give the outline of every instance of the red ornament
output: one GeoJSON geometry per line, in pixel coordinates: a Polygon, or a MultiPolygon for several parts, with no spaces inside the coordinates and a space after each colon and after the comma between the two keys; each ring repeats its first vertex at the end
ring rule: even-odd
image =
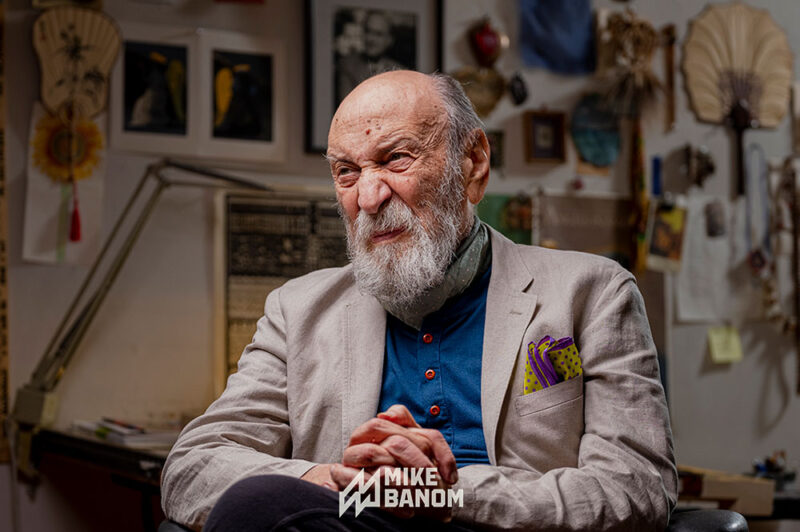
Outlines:
{"type": "Polygon", "coordinates": [[[504,46],[504,40],[508,39],[491,27],[488,19],[483,19],[472,27],[469,32],[469,39],[472,50],[479,65],[486,67],[491,67],[495,62],[501,53],[504,46]]]}

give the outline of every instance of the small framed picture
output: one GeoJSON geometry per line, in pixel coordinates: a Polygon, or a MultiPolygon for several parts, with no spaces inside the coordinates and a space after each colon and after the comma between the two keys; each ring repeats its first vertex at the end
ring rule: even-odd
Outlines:
{"type": "Polygon", "coordinates": [[[490,147],[490,167],[493,169],[502,169],[504,166],[504,132],[500,130],[488,130],[486,133],[490,147]]]}
{"type": "Polygon", "coordinates": [[[322,152],[326,150],[328,129],[333,115],[339,104],[356,85],[372,75],[391,70],[408,69],[432,74],[441,66],[440,37],[441,0],[406,0],[402,2],[391,0],[306,0],[306,88],[306,149],[310,152],[322,152]]]}
{"type": "Polygon", "coordinates": [[[684,198],[679,197],[677,202],[668,202],[661,200],[652,202],[648,220],[647,238],[648,246],[647,267],[652,270],[666,272],[675,272],[680,270],[681,264],[686,225],[687,209],[684,198]]]}
{"type": "Polygon", "coordinates": [[[120,56],[112,74],[110,101],[110,141],[114,148],[129,151],[185,156],[194,154],[197,148],[198,134],[196,119],[197,108],[196,95],[190,90],[199,78],[198,45],[195,29],[153,25],[123,24],[121,28],[123,37],[120,56]]]}
{"type": "Polygon", "coordinates": [[[524,114],[526,149],[526,160],[530,162],[561,163],[566,161],[565,138],[565,124],[566,116],[564,112],[529,111],[524,114]]]}
{"type": "Polygon", "coordinates": [[[204,29],[201,33],[199,54],[201,58],[200,77],[202,81],[200,99],[198,148],[203,156],[226,160],[259,162],[284,160],[287,143],[285,111],[287,104],[285,52],[282,42],[258,36],[204,29]]]}

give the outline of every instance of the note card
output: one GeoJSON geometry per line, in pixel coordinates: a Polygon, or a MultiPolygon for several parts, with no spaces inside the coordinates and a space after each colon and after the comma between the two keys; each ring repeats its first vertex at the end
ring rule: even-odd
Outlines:
{"type": "Polygon", "coordinates": [[[708,328],[708,341],[711,358],[716,364],[731,363],[736,362],[741,360],[743,356],[739,332],[737,328],[730,326],[716,326],[708,328]]]}

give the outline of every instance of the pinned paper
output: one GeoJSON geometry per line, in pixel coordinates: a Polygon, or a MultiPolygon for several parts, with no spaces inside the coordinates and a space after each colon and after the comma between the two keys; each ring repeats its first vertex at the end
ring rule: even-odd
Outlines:
{"type": "Polygon", "coordinates": [[[713,362],[718,364],[738,362],[742,359],[743,355],[739,332],[735,327],[729,326],[718,326],[708,328],[708,341],[710,354],[713,362]]]}

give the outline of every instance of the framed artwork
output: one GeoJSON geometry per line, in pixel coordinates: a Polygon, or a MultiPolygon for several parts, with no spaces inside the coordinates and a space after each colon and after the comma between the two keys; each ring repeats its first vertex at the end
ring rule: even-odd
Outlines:
{"type": "Polygon", "coordinates": [[[299,192],[295,194],[219,191],[216,196],[215,225],[215,285],[214,292],[215,352],[217,356],[214,375],[215,393],[221,393],[230,374],[236,371],[239,359],[245,346],[251,342],[258,320],[263,314],[266,295],[290,279],[320,268],[343,266],[348,263],[344,225],[339,216],[333,192],[309,188],[307,192],[299,192]]]}
{"type": "Polygon", "coordinates": [[[286,102],[287,98],[284,48],[282,42],[258,36],[218,31],[202,30],[199,51],[201,59],[200,76],[202,85],[199,118],[199,154],[216,159],[257,162],[284,160],[286,147],[286,102]]]}
{"type": "Polygon", "coordinates": [[[631,200],[622,198],[607,198],[576,196],[575,195],[561,196],[536,194],[533,199],[534,223],[534,244],[549,248],[582,251],[607,257],[617,261],[622,267],[631,268],[631,227],[630,222],[631,200]]]}
{"type": "Polygon", "coordinates": [[[680,270],[682,258],[687,215],[687,207],[683,199],[679,198],[677,203],[662,201],[655,201],[651,205],[647,235],[648,248],[647,267],[656,271],[675,272],[680,270]]]}
{"type": "Polygon", "coordinates": [[[306,0],[306,150],[310,152],[325,152],[328,129],[332,117],[341,100],[358,84],[371,75],[390,70],[409,69],[432,74],[441,66],[440,28],[442,0],[407,0],[403,2],[388,0],[306,0]]]}
{"type": "Polygon", "coordinates": [[[285,155],[286,141],[286,118],[284,114],[286,95],[285,55],[282,43],[261,37],[228,32],[148,25],[126,24],[122,26],[123,36],[122,52],[112,77],[111,104],[111,145],[118,150],[212,159],[220,161],[251,162],[283,161],[285,155]]]}
{"type": "Polygon", "coordinates": [[[527,111],[524,115],[526,161],[531,162],[558,163],[566,162],[565,113],[559,112],[537,111],[527,111]]]}
{"type": "Polygon", "coordinates": [[[495,169],[501,169],[505,166],[504,161],[504,132],[500,130],[488,130],[486,133],[490,147],[490,168],[495,169]]]}
{"type": "Polygon", "coordinates": [[[194,93],[189,90],[199,80],[198,47],[195,29],[169,27],[154,25],[125,24],[121,27],[123,38],[120,54],[112,74],[110,102],[110,138],[112,147],[122,150],[175,155],[192,155],[196,151],[198,130],[196,122],[197,104],[194,93]]]}

